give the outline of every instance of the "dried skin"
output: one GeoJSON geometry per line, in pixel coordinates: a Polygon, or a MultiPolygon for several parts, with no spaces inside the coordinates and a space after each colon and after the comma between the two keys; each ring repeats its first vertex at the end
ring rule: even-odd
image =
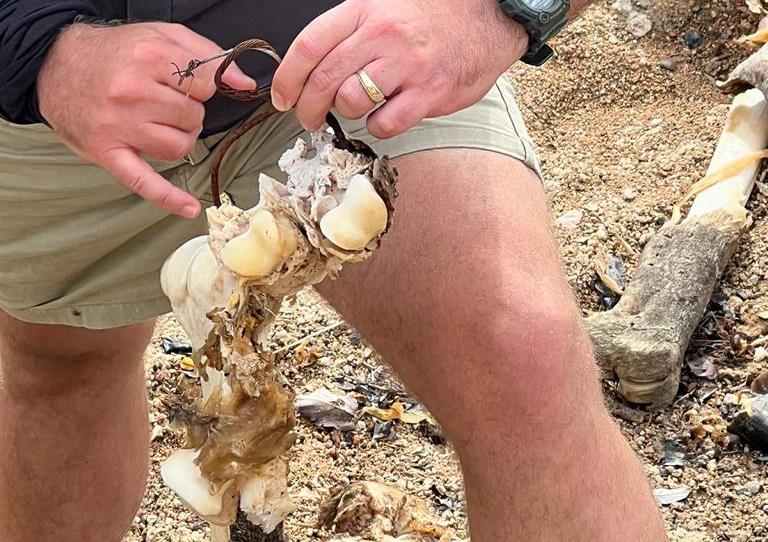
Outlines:
{"type": "MultiPolygon", "coordinates": [[[[260,388],[258,397],[253,397],[239,390],[227,396],[227,401],[217,401],[222,410],[216,413],[213,423],[208,424],[204,440],[200,448],[198,464],[204,476],[216,488],[236,476],[248,473],[283,454],[293,445],[295,438],[291,431],[295,423],[293,404],[293,393],[276,382],[260,388]]],[[[202,407],[212,409],[213,405],[207,404],[202,407]]]]}
{"type": "MultiPolygon", "coordinates": [[[[281,385],[272,360],[260,347],[284,297],[337,272],[344,261],[357,261],[367,258],[378,245],[378,238],[362,251],[350,252],[334,247],[321,233],[318,224],[324,213],[330,211],[352,177],[359,174],[373,175],[373,163],[369,158],[334,148],[325,134],[314,137],[315,157],[308,159],[311,150],[302,140],[280,160],[280,165],[290,177],[286,186],[262,176],[260,205],[248,211],[241,211],[230,204],[209,211],[211,250],[218,256],[226,243],[247,231],[250,216],[263,209],[270,211],[283,226],[293,230],[298,240],[295,250],[284,263],[264,278],[242,278],[227,306],[208,314],[214,325],[203,352],[209,366],[226,373],[231,393],[211,398],[199,409],[205,416],[218,415],[217,421],[209,426],[208,438],[202,447],[199,463],[204,474],[216,487],[243,469],[251,469],[282,454],[294,442],[289,433],[295,422],[293,411],[293,393],[281,385]]],[[[388,197],[394,197],[392,179],[387,174],[379,184],[388,197]]],[[[378,174],[391,172],[377,165],[378,174]]]]}

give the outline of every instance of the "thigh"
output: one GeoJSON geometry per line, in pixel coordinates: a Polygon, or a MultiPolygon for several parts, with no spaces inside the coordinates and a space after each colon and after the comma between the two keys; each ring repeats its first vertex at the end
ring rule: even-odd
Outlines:
{"type": "Polygon", "coordinates": [[[443,149],[412,154],[395,160],[400,175],[393,227],[369,262],[345,267],[339,280],[324,282],[321,290],[335,304],[354,317],[360,314],[377,314],[376,321],[381,330],[375,333],[401,333],[406,321],[420,331],[416,335],[428,336],[449,331],[458,326],[494,326],[490,318],[476,322],[459,322],[462,316],[481,308],[490,314],[499,309],[510,309],[524,321],[526,310],[539,305],[544,310],[547,305],[570,295],[562,270],[556,245],[553,239],[546,199],[538,177],[518,160],[490,152],[466,149],[443,149]]]}

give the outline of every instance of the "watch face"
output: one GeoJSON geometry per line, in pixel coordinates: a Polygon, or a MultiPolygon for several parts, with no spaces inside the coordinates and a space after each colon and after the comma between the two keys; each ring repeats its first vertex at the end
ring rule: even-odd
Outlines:
{"type": "Polygon", "coordinates": [[[535,11],[540,12],[548,12],[552,11],[561,4],[560,0],[525,0],[525,2],[529,8],[535,11]]]}

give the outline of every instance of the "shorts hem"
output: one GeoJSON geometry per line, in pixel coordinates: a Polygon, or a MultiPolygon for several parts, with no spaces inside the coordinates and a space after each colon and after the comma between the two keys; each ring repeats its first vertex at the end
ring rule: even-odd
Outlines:
{"type": "Polygon", "coordinates": [[[379,154],[395,158],[424,151],[444,149],[467,149],[482,150],[496,153],[519,160],[535,173],[539,179],[543,181],[543,175],[540,164],[532,148],[528,146],[522,138],[515,138],[505,137],[506,142],[500,142],[499,133],[491,130],[464,129],[453,127],[444,131],[430,127],[420,128],[410,129],[409,134],[414,134],[419,132],[430,133],[434,135],[433,142],[424,137],[397,141],[378,141],[376,150],[379,154]]]}
{"type": "Polygon", "coordinates": [[[118,328],[150,320],[171,311],[170,302],[165,298],[158,298],[149,300],[126,303],[111,303],[55,308],[3,309],[7,314],[21,321],[34,324],[63,325],[75,327],[82,327],[96,330],[118,328]]]}

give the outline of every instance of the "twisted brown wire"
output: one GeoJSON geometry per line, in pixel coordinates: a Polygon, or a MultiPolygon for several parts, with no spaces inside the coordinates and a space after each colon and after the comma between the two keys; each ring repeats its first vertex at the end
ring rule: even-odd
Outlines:
{"type": "Polygon", "coordinates": [[[217,207],[221,206],[221,199],[219,187],[219,173],[221,164],[226,153],[236,140],[256,126],[277,112],[271,105],[270,98],[270,85],[258,86],[252,90],[244,90],[234,89],[222,81],[223,74],[234,61],[245,52],[251,50],[258,51],[271,57],[275,62],[276,66],[280,64],[281,59],[275,49],[266,41],[259,39],[250,39],[240,43],[228,54],[215,72],[214,81],[218,90],[222,95],[238,101],[252,101],[265,98],[270,104],[266,111],[250,118],[242,124],[229,132],[221,142],[217,153],[214,157],[211,169],[211,187],[213,202],[217,207]]]}
{"type": "Polygon", "coordinates": [[[280,64],[281,58],[275,49],[266,41],[259,39],[250,39],[237,44],[225,58],[216,71],[214,79],[217,88],[221,94],[235,100],[242,101],[250,101],[265,97],[269,98],[270,88],[270,84],[263,87],[258,86],[253,90],[244,90],[234,89],[222,81],[222,77],[224,73],[233,62],[245,52],[251,50],[260,52],[268,56],[274,60],[276,67],[280,64]]]}

